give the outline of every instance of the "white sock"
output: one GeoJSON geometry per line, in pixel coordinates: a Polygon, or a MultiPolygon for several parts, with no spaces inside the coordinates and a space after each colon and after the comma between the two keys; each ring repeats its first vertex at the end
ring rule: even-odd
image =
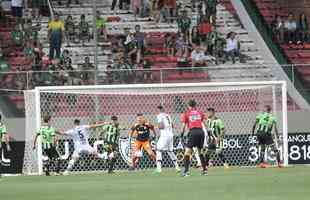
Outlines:
{"type": "Polygon", "coordinates": [[[177,158],[174,152],[169,151],[167,152],[170,158],[173,162],[175,166],[175,168],[179,168],[178,161],[177,163],[177,158]]]}
{"type": "Polygon", "coordinates": [[[71,159],[69,162],[68,166],[66,171],[71,171],[76,161],[76,159],[71,159]]]}
{"type": "Polygon", "coordinates": [[[157,170],[161,171],[162,163],[162,152],[161,151],[157,151],[156,154],[156,158],[157,170]]]}
{"type": "Polygon", "coordinates": [[[201,162],[198,150],[195,148],[194,150],[194,154],[197,161],[197,165],[200,166],[201,166],[201,162]]]}

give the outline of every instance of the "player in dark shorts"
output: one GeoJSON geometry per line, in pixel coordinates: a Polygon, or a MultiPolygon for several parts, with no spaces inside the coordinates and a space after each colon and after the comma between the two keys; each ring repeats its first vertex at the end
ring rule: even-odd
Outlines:
{"type": "Polygon", "coordinates": [[[155,125],[150,124],[145,118],[142,114],[138,114],[137,117],[137,122],[131,129],[131,131],[129,135],[131,137],[135,137],[136,139],[133,147],[132,162],[132,166],[129,170],[133,170],[137,167],[139,160],[141,151],[144,150],[149,156],[151,160],[156,161],[156,156],[151,147],[150,140],[150,138],[151,130],[155,136],[156,134],[154,126],[155,125]]]}
{"type": "Polygon", "coordinates": [[[201,162],[202,168],[202,173],[203,175],[207,175],[207,171],[206,166],[205,159],[201,151],[201,148],[202,150],[204,144],[205,134],[203,130],[203,124],[205,117],[204,113],[200,111],[196,108],[197,104],[195,100],[190,100],[188,104],[189,108],[182,116],[183,129],[182,134],[182,138],[187,127],[189,129],[188,138],[184,158],[184,166],[185,168],[182,175],[184,177],[189,176],[190,160],[192,155],[193,149],[193,147],[196,147],[198,151],[201,162]]]}
{"type": "Polygon", "coordinates": [[[102,129],[101,134],[103,135],[104,143],[104,148],[105,150],[108,154],[108,173],[113,173],[114,167],[115,162],[116,162],[118,151],[118,143],[120,134],[120,130],[119,126],[118,117],[116,116],[112,116],[111,118],[111,122],[109,122],[106,124],[102,126],[102,129]]]}
{"type": "Polygon", "coordinates": [[[268,167],[266,166],[268,165],[264,162],[265,154],[265,149],[269,147],[276,153],[277,163],[278,161],[278,167],[282,167],[282,164],[279,150],[277,149],[276,140],[278,140],[278,132],[277,127],[276,118],[271,112],[271,108],[268,104],[267,106],[266,104],[264,112],[261,113],[256,116],[256,118],[255,122],[253,126],[252,132],[253,136],[256,133],[258,141],[258,144],[261,148],[260,158],[260,162],[259,167],[264,168],[268,167]],[[274,139],[272,134],[273,130],[274,128],[274,139]]]}
{"type": "Polygon", "coordinates": [[[223,150],[223,143],[225,132],[225,127],[222,119],[218,118],[215,114],[215,109],[213,108],[208,108],[207,113],[208,119],[207,119],[205,124],[207,129],[208,135],[208,142],[207,151],[205,157],[206,165],[208,166],[211,155],[213,153],[217,154],[223,163],[225,169],[228,169],[229,167],[226,161],[223,150]]]}
{"type": "Polygon", "coordinates": [[[34,141],[33,150],[37,149],[36,148],[37,143],[37,139],[40,135],[41,136],[41,140],[43,152],[45,153],[49,160],[44,163],[44,167],[46,176],[50,176],[50,167],[52,163],[56,166],[56,173],[59,174],[60,172],[60,156],[56,148],[56,134],[61,134],[63,133],[57,131],[50,125],[51,117],[47,115],[48,116],[44,116],[43,121],[43,123],[36,136],[34,141]]]}
{"type": "MultiPolygon", "coordinates": [[[[11,151],[11,148],[9,144],[9,135],[7,133],[7,129],[5,125],[4,123],[3,125],[1,113],[0,115],[0,156],[2,156],[4,146],[3,148],[3,144],[4,145],[2,142],[2,138],[5,137],[5,142],[7,150],[7,151],[11,151]]],[[[0,157],[0,179],[2,176],[2,161],[0,157]]]]}

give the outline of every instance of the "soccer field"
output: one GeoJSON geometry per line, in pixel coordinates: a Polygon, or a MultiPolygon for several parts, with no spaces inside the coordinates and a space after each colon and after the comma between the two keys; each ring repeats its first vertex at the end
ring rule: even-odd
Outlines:
{"type": "Polygon", "coordinates": [[[193,170],[190,177],[183,178],[171,170],[163,172],[161,176],[153,175],[151,171],[130,173],[124,172],[117,174],[110,175],[106,174],[96,174],[46,177],[42,176],[6,177],[0,181],[0,195],[2,200],[109,200],[137,200],[141,199],[148,200],[201,200],[205,199],[228,200],[309,200],[310,190],[310,167],[292,167],[281,169],[273,168],[263,169],[251,168],[253,169],[244,168],[246,169],[235,168],[225,171],[221,168],[211,169],[209,176],[201,176],[198,170],[193,170]]]}

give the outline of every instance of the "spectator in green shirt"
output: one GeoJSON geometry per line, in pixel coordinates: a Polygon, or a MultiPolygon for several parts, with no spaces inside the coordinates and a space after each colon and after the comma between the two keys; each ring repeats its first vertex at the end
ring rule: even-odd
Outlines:
{"type": "Polygon", "coordinates": [[[1,72],[5,71],[9,71],[9,67],[10,68],[8,63],[5,59],[3,55],[3,52],[1,47],[0,49],[0,70],[1,72]]]}
{"type": "Polygon", "coordinates": [[[185,35],[187,40],[188,38],[189,40],[189,35],[191,23],[191,19],[188,17],[187,10],[183,10],[180,12],[182,12],[181,16],[177,19],[177,23],[179,31],[185,35]]]}
{"type": "Polygon", "coordinates": [[[103,35],[105,41],[106,39],[107,41],[107,33],[106,26],[107,20],[104,18],[100,16],[100,12],[98,11],[97,10],[96,19],[96,26],[98,37],[102,35],[103,35]]]}
{"type": "Polygon", "coordinates": [[[14,44],[15,45],[18,47],[22,47],[24,43],[24,35],[20,27],[20,25],[16,25],[14,30],[11,32],[11,36],[14,44]]]}
{"type": "Polygon", "coordinates": [[[25,49],[24,47],[24,52],[25,56],[27,56],[29,58],[33,59],[34,57],[34,49],[33,45],[31,41],[27,41],[26,44],[25,49]]]}

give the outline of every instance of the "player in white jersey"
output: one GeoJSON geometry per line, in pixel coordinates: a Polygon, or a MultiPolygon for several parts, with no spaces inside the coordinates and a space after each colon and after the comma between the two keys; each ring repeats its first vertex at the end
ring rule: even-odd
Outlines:
{"type": "Polygon", "coordinates": [[[160,105],[156,108],[158,108],[159,114],[157,115],[157,119],[158,127],[160,130],[160,135],[156,148],[156,160],[157,168],[155,172],[156,173],[161,173],[162,169],[161,170],[162,164],[162,153],[166,151],[173,162],[177,171],[180,171],[180,168],[177,162],[177,158],[174,152],[173,151],[174,148],[173,143],[173,126],[171,118],[169,114],[165,113],[163,106],[160,105]]]}
{"type": "Polygon", "coordinates": [[[64,175],[66,175],[71,171],[73,167],[76,162],[80,157],[81,154],[88,154],[93,155],[98,158],[99,158],[97,151],[92,147],[90,145],[88,140],[89,138],[89,129],[100,127],[104,125],[105,125],[105,123],[101,123],[89,125],[80,125],[80,120],[76,119],[75,118],[74,123],[75,127],[65,132],[64,134],[72,137],[74,144],[74,151],[72,155],[72,157],[65,172],[64,171],[64,175]]]}

